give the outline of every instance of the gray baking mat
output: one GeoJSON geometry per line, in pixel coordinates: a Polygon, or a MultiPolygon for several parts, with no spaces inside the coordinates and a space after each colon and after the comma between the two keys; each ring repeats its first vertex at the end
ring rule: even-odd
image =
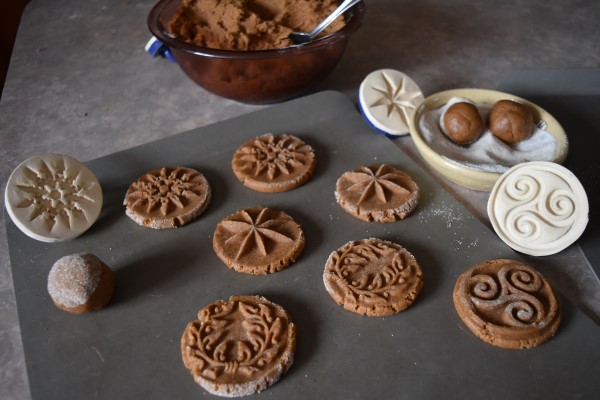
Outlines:
{"type": "Polygon", "coordinates": [[[471,265],[492,257],[519,257],[387,139],[370,131],[349,98],[335,92],[323,92],[88,162],[105,190],[105,205],[99,221],[83,236],[67,243],[47,244],[29,239],[7,220],[8,240],[31,393],[35,399],[192,399],[210,396],[195,384],[180,360],[180,339],[185,326],[205,304],[237,294],[261,294],[281,305],[291,313],[299,331],[295,363],[279,383],[256,397],[296,399],[317,398],[477,398],[592,397],[600,388],[600,334],[593,322],[568,302],[563,301],[564,322],[553,340],[530,352],[498,349],[479,340],[462,324],[453,307],[452,292],[456,277],[471,265]],[[351,240],[376,237],[400,243],[416,256],[424,272],[425,287],[413,306],[401,314],[383,318],[361,316],[341,309],[327,294],[322,281],[323,267],[329,253],[351,240]],[[212,251],[211,240],[216,223],[239,208],[260,205],[287,210],[304,228],[308,244],[298,261],[281,272],[266,276],[250,276],[227,269],[212,251]],[[186,165],[205,173],[213,189],[213,199],[205,214],[191,224],[174,230],[157,231],[138,226],[125,216],[122,200],[129,183],[144,172],[165,165],[186,165]],[[307,184],[290,192],[266,195],[246,188],[236,180],[229,165],[234,150],[247,139],[266,132],[292,133],[314,146],[319,161],[315,175],[307,184]],[[389,163],[410,173],[423,190],[418,210],[404,221],[388,224],[366,223],[349,216],[336,204],[333,193],[336,180],[346,170],[374,163],[389,163]],[[93,252],[116,271],[116,293],[110,305],[102,311],[76,316],[62,312],[53,305],[46,291],[46,278],[52,263],[63,255],[84,251],[93,252]]]}
{"type": "Polygon", "coordinates": [[[567,158],[563,164],[575,174],[584,186],[590,203],[589,222],[584,233],[578,242],[597,275],[600,275],[600,211],[598,199],[600,198],[600,161],[599,157],[600,141],[600,69],[574,70],[562,70],[528,70],[512,72],[502,80],[499,90],[524,97],[542,107],[558,120],[567,134],[570,146],[567,158]]]}

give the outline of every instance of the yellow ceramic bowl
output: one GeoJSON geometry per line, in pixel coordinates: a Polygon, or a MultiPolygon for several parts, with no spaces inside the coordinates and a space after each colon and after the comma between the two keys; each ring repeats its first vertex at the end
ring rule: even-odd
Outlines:
{"type": "Polygon", "coordinates": [[[557,148],[552,161],[558,163],[562,163],[566,157],[568,150],[568,139],[562,127],[554,117],[540,107],[526,100],[510,94],[492,90],[470,89],[457,89],[440,92],[430,96],[423,100],[414,112],[410,122],[410,132],[418,150],[428,164],[452,182],[471,189],[490,192],[494,184],[502,174],[501,173],[480,171],[454,161],[436,152],[424,141],[418,122],[424,113],[430,110],[437,109],[454,97],[460,97],[468,99],[477,104],[487,104],[491,106],[498,101],[504,99],[513,100],[527,106],[532,111],[535,124],[542,119],[547,125],[545,130],[555,137],[557,141],[557,148]]]}

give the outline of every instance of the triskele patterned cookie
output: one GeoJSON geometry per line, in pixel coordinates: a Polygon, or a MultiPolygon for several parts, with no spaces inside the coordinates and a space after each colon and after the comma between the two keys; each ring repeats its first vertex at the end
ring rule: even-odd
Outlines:
{"type": "Polygon", "coordinates": [[[584,231],[588,222],[589,205],[585,190],[574,174],[559,164],[548,162],[529,162],[516,165],[501,176],[492,189],[488,203],[488,215],[496,232],[503,241],[512,248],[523,253],[535,256],[543,256],[558,253],[576,241],[584,231]]]}
{"type": "Polygon", "coordinates": [[[48,277],[47,288],[50,296],[56,306],[65,311],[75,314],[98,310],[106,306],[112,296],[114,288],[114,275],[111,269],[93,254],[84,253],[65,256],[55,262],[50,271],[48,277]]]}
{"type": "Polygon", "coordinates": [[[553,336],[559,327],[561,316],[558,299],[551,285],[542,275],[532,268],[518,261],[507,259],[493,259],[477,264],[458,277],[454,290],[453,297],[455,307],[460,317],[469,329],[482,340],[496,346],[509,349],[528,349],[538,346],[553,336]]]}
{"type": "Polygon", "coordinates": [[[391,242],[373,238],[348,243],[331,254],[326,262],[323,279],[326,290],[335,301],[349,311],[370,316],[385,316],[399,313],[411,306],[422,289],[423,283],[423,276],[422,271],[414,256],[401,246],[391,242]]]}
{"type": "Polygon", "coordinates": [[[359,219],[369,222],[373,221],[382,222],[392,222],[403,219],[416,208],[420,195],[419,187],[408,174],[386,164],[367,166],[363,166],[342,174],[336,184],[335,196],[338,203],[345,211],[359,219]]]}
{"type": "Polygon", "coordinates": [[[283,269],[291,262],[296,260],[303,250],[305,245],[305,237],[300,225],[294,221],[292,217],[282,211],[260,207],[240,210],[222,220],[216,227],[213,238],[213,247],[218,257],[230,268],[242,273],[257,274],[264,274],[276,272],[283,269]]]}
{"type": "Polygon", "coordinates": [[[196,218],[204,212],[211,200],[211,189],[209,183],[203,175],[194,169],[183,167],[166,167],[145,173],[129,186],[124,201],[126,208],[126,214],[133,220],[140,225],[156,229],[176,228],[184,225],[196,218]]]}
{"type": "Polygon", "coordinates": [[[296,329],[288,313],[280,306],[260,296],[233,296],[227,301],[218,301],[202,309],[198,314],[198,320],[188,323],[181,340],[181,351],[184,364],[190,371],[196,383],[212,394],[227,397],[239,397],[260,392],[276,383],[293,363],[296,341],[296,329]]]}
{"type": "Polygon", "coordinates": [[[249,140],[237,149],[232,160],[232,169],[237,178],[246,186],[254,190],[267,193],[288,191],[297,187],[308,181],[314,172],[316,165],[316,159],[314,149],[295,136],[287,134],[275,135],[268,133],[249,140]]]}
{"type": "Polygon", "coordinates": [[[102,189],[95,175],[82,163],[68,156],[59,154],[44,154],[29,158],[19,165],[11,174],[6,184],[5,197],[6,210],[14,223],[23,233],[34,239],[45,242],[54,242],[72,239],[80,235],[90,228],[97,219],[101,211],[103,200],[102,189]]]}

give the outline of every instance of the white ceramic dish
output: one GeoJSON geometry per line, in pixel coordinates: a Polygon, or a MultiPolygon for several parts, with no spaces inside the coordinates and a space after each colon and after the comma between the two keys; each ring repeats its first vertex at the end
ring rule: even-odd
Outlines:
{"type": "Polygon", "coordinates": [[[482,104],[491,106],[496,102],[503,99],[513,100],[525,105],[532,111],[535,124],[542,120],[546,124],[545,130],[553,136],[557,142],[555,154],[551,161],[559,164],[563,162],[568,152],[568,139],[564,130],[558,121],[545,110],[533,103],[521,98],[507,93],[492,90],[467,88],[450,90],[437,93],[425,98],[417,107],[410,121],[410,132],[418,150],[428,164],[445,177],[456,184],[472,189],[482,191],[491,191],[494,184],[502,174],[498,172],[485,172],[457,162],[444,155],[433,150],[425,141],[419,127],[419,119],[428,111],[437,109],[445,104],[454,97],[460,97],[468,99],[477,104],[482,104]]]}

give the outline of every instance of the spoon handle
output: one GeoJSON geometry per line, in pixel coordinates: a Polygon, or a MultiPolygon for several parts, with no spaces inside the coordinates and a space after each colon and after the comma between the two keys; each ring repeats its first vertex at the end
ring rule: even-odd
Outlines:
{"type": "Polygon", "coordinates": [[[311,40],[319,34],[331,23],[339,16],[343,14],[348,9],[353,6],[361,0],[344,0],[335,10],[316,27],[311,31],[309,33],[311,40]]]}

